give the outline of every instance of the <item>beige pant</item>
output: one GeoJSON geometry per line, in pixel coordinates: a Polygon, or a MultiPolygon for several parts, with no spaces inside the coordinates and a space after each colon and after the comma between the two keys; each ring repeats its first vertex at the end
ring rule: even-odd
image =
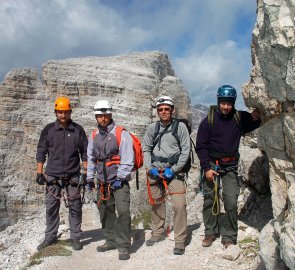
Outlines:
{"type": "MultiPolygon", "coordinates": [[[[180,248],[184,248],[185,244],[185,240],[187,235],[187,216],[186,207],[185,186],[184,182],[180,180],[175,179],[170,182],[168,186],[168,190],[171,195],[168,195],[171,199],[172,206],[174,211],[173,224],[174,232],[175,246],[180,248]],[[172,194],[174,193],[182,193],[180,194],[172,194]]],[[[165,218],[166,214],[166,208],[165,201],[163,200],[165,192],[164,188],[157,184],[159,180],[150,179],[151,189],[151,194],[156,204],[152,208],[151,218],[152,220],[152,235],[157,236],[161,235],[164,231],[165,218]]]]}

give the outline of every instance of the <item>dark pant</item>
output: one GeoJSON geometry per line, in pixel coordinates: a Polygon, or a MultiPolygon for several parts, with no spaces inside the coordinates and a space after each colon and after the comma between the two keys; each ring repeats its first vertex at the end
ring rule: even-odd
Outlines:
{"type": "Polygon", "coordinates": [[[223,200],[225,209],[225,213],[223,213],[216,215],[212,215],[212,208],[213,204],[214,196],[213,188],[214,186],[213,182],[203,179],[204,183],[204,192],[203,219],[205,226],[205,235],[220,234],[222,237],[222,241],[230,240],[236,243],[237,239],[238,230],[237,217],[237,202],[240,190],[240,187],[238,182],[237,175],[233,172],[229,172],[221,176],[222,185],[223,191],[223,200]]]}
{"type": "MultiPolygon", "coordinates": [[[[46,224],[45,239],[48,240],[55,238],[57,235],[60,221],[59,212],[61,202],[59,198],[61,197],[62,187],[59,185],[50,183],[52,184],[47,185],[45,198],[46,208],[46,224]]],[[[69,215],[70,237],[72,239],[80,239],[81,237],[82,210],[82,205],[80,193],[80,187],[74,186],[68,184],[64,187],[67,192],[69,211],[69,215]]]]}
{"type": "MultiPolygon", "coordinates": [[[[115,191],[111,192],[109,200],[102,201],[99,208],[100,216],[100,220],[102,225],[103,233],[107,243],[117,246],[117,248],[126,248],[130,247],[131,243],[131,228],[130,205],[130,189],[128,183],[124,183],[123,187],[115,191]],[[117,210],[117,215],[115,214],[117,210]]],[[[100,196],[100,194],[97,195],[100,196]]]]}

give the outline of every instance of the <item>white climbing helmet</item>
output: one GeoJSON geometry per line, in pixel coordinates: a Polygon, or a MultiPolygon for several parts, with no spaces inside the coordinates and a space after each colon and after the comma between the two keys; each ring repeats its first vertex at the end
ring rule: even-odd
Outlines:
{"type": "Polygon", "coordinates": [[[171,106],[174,107],[174,102],[172,98],[168,96],[162,96],[158,98],[156,102],[156,106],[163,105],[161,104],[166,104],[171,106]]]}
{"type": "Polygon", "coordinates": [[[100,100],[96,102],[94,106],[94,113],[95,115],[104,114],[111,114],[112,112],[112,108],[110,104],[107,100],[100,100]]]}

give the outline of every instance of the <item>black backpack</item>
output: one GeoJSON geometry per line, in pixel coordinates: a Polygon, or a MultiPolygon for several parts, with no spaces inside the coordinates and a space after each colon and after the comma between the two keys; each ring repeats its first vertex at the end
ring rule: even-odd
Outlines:
{"type": "MultiPolygon", "coordinates": [[[[218,108],[219,107],[215,105],[211,105],[209,109],[208,118],[208,123],[210,127],[213,127],[214,119],[214,114],[215,112],[218,108]]],[[[239,128],[240,126],[240,122],[241,118],[240,113],[241,115],[240,111],[236,110],[235,109],[234,118],[239,128]]]]}
{"type": "MultiPolygon", "coordinates": [[[[180,122],[184,123],[188,130],[188,131],[190,135],[192,130],[187,119],[181,118],[183,119],[179,119],[173,118],[171,125],[172,125],[171,131],[170,131],[175,138],[177,142],[180,149],[181,150],[180,140],[178,134],[178,127],[180,122]]],[[[153,145],[152,150],[156,145],[159,141],[160,141],[163,134],[167,133],[167,130],[170,125],[168,125],[160,134],[160,121],[156,121],[155,131],[153,137],[153,145]]],[[[191,164],[194,162],[193,147],[191,147],[195,145],[192,139],[190,137],[191,149],[191,154],[181,172],[186,173],[186,174],[189,172],[191,168],[191,164]]]]}

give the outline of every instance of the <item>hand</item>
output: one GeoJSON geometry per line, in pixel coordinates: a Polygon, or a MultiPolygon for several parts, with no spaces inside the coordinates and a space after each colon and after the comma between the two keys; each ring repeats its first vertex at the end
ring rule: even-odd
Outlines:
{"type": "Polygon", "coordinates": [[[158,168],[152,167],[149,171],[149,175],[154,177],[158,177],[159,176],[159,172],[158,168]]]}
{"type": "Polygon", "coordinates": [[[217,175],[219,175],[217,172],[211,169],[205,172],[205,176],[208,181],[213,181],[214,180],[214,176],[217,175]]]}
{"type": "Polygon", "coordinates": [[[175,175],[172,169],[170,168],[165,168],[164,171],[163,176],[166,180],[171,181],[175,175]]]}
{"type": "Polygon", "coordinates": [[[118,179],[114,181],[111,186],[114,190],[117,190],[122,188],[122,180],[118,179]]]}
{"type": "Polygon", "coordinates": [[[43,173],[37,173],[36,182],[40,185],[44,185],[46,183],[46,179],[43,173]]]}
{"type": "Polygon", "coordinates": [[[87,185],[87,174],[83,173],[81,175],[81,184],[83,185],[87,185]]]}
{"type": "Polygon", "coordinates": [[[86,186],[88,190],[89,191],[93,191],[91,190],[95,189],[95,185],[93,179],[89,180],[88,179],[86,186]]]}
{"type": "Polygon", "coordinates": [[[256,121],[260,119],[260,112],[258,108],[255,108],[253,112],[251,114],[253,120],[256,121]]]}

